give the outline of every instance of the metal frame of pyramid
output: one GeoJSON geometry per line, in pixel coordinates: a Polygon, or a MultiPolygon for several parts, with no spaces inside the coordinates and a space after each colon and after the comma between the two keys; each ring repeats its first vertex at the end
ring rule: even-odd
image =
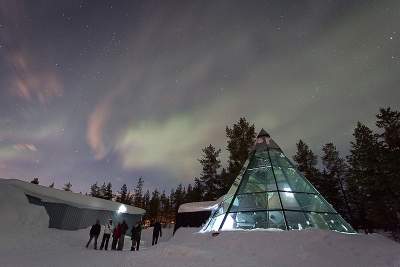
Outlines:
{"type": "Polygon", "coordinates": [[[266,229],[299,230],[311,228],[331,230],[348,233],[356,233],[353,229],[334,209],[299,171],[294,166],[266,131],[262,129],[257,137],[255,146],[240,172],[223,200],[213,212],[202,231],[212,231],[246,229],[266,229]]]}

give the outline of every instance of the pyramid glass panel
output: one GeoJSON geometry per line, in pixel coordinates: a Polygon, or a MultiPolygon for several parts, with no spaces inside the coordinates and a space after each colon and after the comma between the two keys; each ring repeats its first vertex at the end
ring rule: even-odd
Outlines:
{"type": "Polygon", "coordinates": [[[299,230],[310,228],[324,229],[350,233],[355,233],[351,226],[347,223],[296,168],[284,154],[279,147],[263,129],[258,136],[256,144],[244,166],[221,203],[213,212],[202,231],[211,231],[245,229],[264,229],[299,230]]]}
{"type": "Polygon", "coordinates": [[[246,171],[245,176],[244,174],[243,181],[239,189],[240,193],[263,192],[276,190],[276,184],[274,179],[273,172],[271,167],[267,168],[262,167],[246,171]]]}
{"type": "Polygon", "coordinates": [[[288,225],[288,228],[291,230],[300,230],[309,228],[313,228],[314,226],[307,216],[307,213],[290,211],[286,211],[285,213],[288,225]]]}
{"type": "Polygon", "coordinates": [[[235,199],[231,208],[231,211],[249,211],[262,210],[266,210],[268,206],[267,204],[268,202],[268,198],[267,193],[252,193],[248,194],[243,194],[237,195],[235,199]]]}

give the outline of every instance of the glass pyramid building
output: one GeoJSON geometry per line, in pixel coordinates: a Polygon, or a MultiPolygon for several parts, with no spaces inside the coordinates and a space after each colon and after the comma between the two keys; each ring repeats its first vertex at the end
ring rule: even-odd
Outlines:
{"type": "Polygon", "coordinates": [[[235,181],[221,203],[213,211],[202,231],[210,231],[245,229],[267,229],[300,230],[310,228],[324,229],[350,233],[355,233],[351,226],[347,223],[294,166],[283,153],[279,146],[274,142],[266,131],[262,129],[257,137],[256,145],[235,181]]]}

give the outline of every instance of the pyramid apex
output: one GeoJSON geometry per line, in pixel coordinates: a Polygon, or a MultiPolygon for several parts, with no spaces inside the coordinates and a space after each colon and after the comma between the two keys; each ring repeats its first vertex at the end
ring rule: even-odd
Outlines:
{"type": "Polygon", "coordinates": [[[270,137],[270,135],[263,129],[265,128],[262,128],[257,137],[257,138],[262,137],[270,137]]]}

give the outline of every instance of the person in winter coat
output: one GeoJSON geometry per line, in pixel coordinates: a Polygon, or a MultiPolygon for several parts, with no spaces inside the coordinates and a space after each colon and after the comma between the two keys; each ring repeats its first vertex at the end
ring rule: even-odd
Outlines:
{"type": "Polygon", "coordinates": [[[118,250],[123,250],[125,238],[125,235],[129,227],[128,226],[125,221],[124,219],[123,222],[121,225],[120,231],[120,235],[118,243],[118,250]]]}
{"type": "Polygon", "coordinates": [[[105,224],[104,233],[103,231],[103,236],[100,248],[101,251],[104,247],[106,251],[107,249],[108,251],[108,245],[111,234],[113,227],[112,223],[112,219],[108,219],[110,220],[105,224]]]}
{"type": "Polygon", "coordinates": [[[86,245],[86,248],[88,248],[93,238],[94,238],[94,249],[98,250],[97,249],[97,240],[101,230],[101,228],[99,220],[96,220],[96,223],[93,225],[92,226],[90,232],[90,236],[89,240],[86,245]]]}
{"type": "Polygon", "coordinates": [[[154,225],[153,232],[152,245],[154,245],[158,243],[158,238],[161,237],[162,237],[161,223],[157,220],[154,225]]]}
{"type": "Polygon", "coordinates": [[[118,225],[114,228],[113,233],[113,239],[111,248],[112,250],[116,250],[116,247],[119,239],[121,235],[121,225],[119,222],[118,225]]]}
{"type": "Polygon", "coordinates": [[[131,251],[133,251],[136,249],[138,252],[141,239],[141,234],[142,228],[140,220],[137,224],[132,227],[131,236],[132,242],[131,251]]]}

